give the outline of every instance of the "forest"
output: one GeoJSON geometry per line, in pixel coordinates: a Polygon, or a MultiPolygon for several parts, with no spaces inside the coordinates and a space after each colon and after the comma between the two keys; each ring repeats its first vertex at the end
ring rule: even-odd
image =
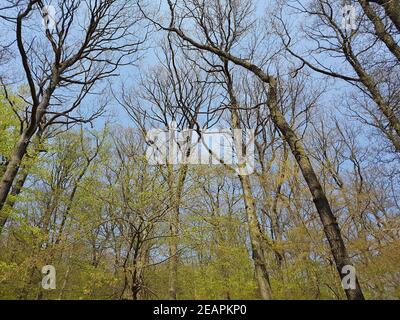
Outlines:
{"type": "Polygon", "coordinates": [[[0,0],[0,300],[400,300],[400,0],[23,0],[0,0]],[[208,135],[216,135],[222,144],[208,145],[208,135]]]}

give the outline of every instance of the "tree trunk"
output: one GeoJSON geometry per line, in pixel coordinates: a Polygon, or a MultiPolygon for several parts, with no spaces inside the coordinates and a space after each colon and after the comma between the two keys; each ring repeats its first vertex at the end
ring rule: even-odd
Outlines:
{"type": "MultiPolygon", "coordinates": [[[[286,175],[286,171],[288,156],[288,152],[286,142],[283,147],[284,149],[283,154],[283,158],[279,167],[277,186],[275,192],[275,196],[273,200],[271,211],[271,225],[273,232],[274,236],[273,240],[279,244],[282,240],[282,228],[279,219],[278,207],[278,203],[281,197],[281,193],[282,187],[285,181],[286,175]]],[[[279,269],[280,272],[282,272],[282,266],[284,261],[285,253],[283,249],[274,248],[274,251],[279,269]]],[[[266,179],[263,179],[263,187],[265,193],[266,191],[266,179]]]]}
{"type": "Polygon", "coordinates": [[[14,151],[4,173],[0,182],[0,235],[7,221],[8,215],[3,208],[6,202],[9,193],[12,187],[14,181],[18,173],[22,160],[26,153],[31,137],[26,134],[26,132],[23,132],[15,147],[14,151]]]}
{"type": "MultiPolygon", "coordinates": [[[[267,257],[265,247],[266,237],[262,230],[257,216],[254,198],[252,194],[250,179],[246,176],[239,175],[240,180],[244,195],[245,209],[247,217],[250,238],[252,250],[252,254],[255,266],[255,273],[257,282],[259,286],[260,293],[262,300],[272,300],[272,292],[269,279],[269,275],[267,265],[267,257]]],[[[233,129],[239,129],[241,128],[238,110],[238,103],[234,91],[232,79],[229,70],[228,61],[224,59],[224,70],[231,106],[231,124],[233,129]]],[[[235,141],[236,147],[245,149],[242,141],[239,142],[235,141]]]]}
{"type": "Polygon", "coordinates": [[[170,253],[169,278],[169,296],[170,300],[177,300],[177,290],[178,268],[179,263],[178,248],[178,238],[179,212],[179,208],[175,207],[172,213],[173,215],[170,224],[170,232],[171,238],[170,249],[170,253]]]}
{"type": "MultiPolygon", "coordinates": [[[[396,57],[400,62],[400,48],[391,34],[387,31],[385,26],[381,19],[375,11],[369,4],[367,0],[358,0],[364,12],[372,23],[373,23],[377,37],[383,42],[384,42],[387,47],[396,57]]],[[[400,15],[400,12],[397,14],[400,15]]]]}
{"type": "Polygon", "coordinates": [[[400,1],[398,0],[371,0],[368,2],[373,2],[377,3],[383,7],[387,16],[388,16],[396,27],[399,32],[400,32],[400,1]]]}
{"type": "Polygon", "coordinates": [[[240,180],[244,195],[245,207],[248,223],[251,245],[253,254],[252,255],[254,261],[256,278],[262,299],[267,300],[272,300],[272,292],[269,279],[269,275],[267,267],[267,259],[265,247],[265,236],[262,231],[256,214],[255,207],[254,198],[251,191],[250,180],[248,176],[240,176],[240,180]]]}
{"type": "MultiPolygon", "coordinates": [[[[170,181],[170,190],[174,190],[172,198],[172,215],[170,223],[170,233],[171,237],[170,246],[170,253],[169,278],[169,296],[171,300],[177,300],[177,286],[178,274],[179,258],[178,241],[179,237],[180,213],[180,205],[182,197],[183,188],[185,180],[187,175],[188,165],[184,164],[178,171],[178,180],[177,185],[175,190],[173,181],[170,181]]],[[[169,179],[171,180],[173,176],[173,169],[170,165],[170,175],[169,179]]]]}
{"type": "MultiPolygon", "coordinates": [[[[320,183],[314,171],[305,149],[301,141],[287,123],[283,115],[280,111],[277,104],[276,85],[276,80],[271,80],[269,87],[268,105],[273,121],[280,131],[289,145],[294,156],[302,172],[313,198],[313,201],[319,214],[324,230],[326,236],[330,245],[331,251],[334,258],[339,275],[341,279],[346,275],[342,273],[342,268],[347,265],[351,265],[339,227],[335,217],[330,207],[329,203],[320,183]]],[[[356,289],[346,289],[345,292],[348,299],[353,300],[363,300],[364,297],[356,276],[356,289]]]]}

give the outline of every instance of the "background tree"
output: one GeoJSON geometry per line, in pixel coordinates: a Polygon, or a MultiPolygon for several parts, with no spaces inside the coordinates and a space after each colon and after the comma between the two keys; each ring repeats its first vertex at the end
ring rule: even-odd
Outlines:
{"type": "Polygon", "coordinates": [[[106,78],[113,76],[120,65],[132,62],[133,54],[137,52],[138,46],[144,39],[134,35],[134,28],[139,20],[135,18],[135,7],[127,1],[61,1],[56,10],[60,13],[53,30],[50,26],[36,33],[31,31],[39,29],[32,26],[31,18],[35,12],[40,14],[43,7],[42,0],[33,0],[23,4],[18,2],[15,7],[4,13],[7,17],[6,21],[15,28],[15,39],[26,82],[30,92],[24,99],[26,106],[19,116],[21,128],[17,141],[0,183],[0,210],[2,209],[16,177],[22,160],[26,153],[32,138],[39,128],[43,130],[52,125],[65,125],[69,127],[75,123],[86,123],[92,121],[102,113],[103,109],[101,104],[89,117],[77,112],[84,99],[92,94],[96,83],[106,78]],[[28,33],[23,27],[24,24],[31,27],[28,33]],[[66,95],[66,90],[73,91],[73,95],[66,95]],[[78,22],[85,16],[87,21],[78,22]],[[17,14],[12,15],[17,10],[17,14]]]}

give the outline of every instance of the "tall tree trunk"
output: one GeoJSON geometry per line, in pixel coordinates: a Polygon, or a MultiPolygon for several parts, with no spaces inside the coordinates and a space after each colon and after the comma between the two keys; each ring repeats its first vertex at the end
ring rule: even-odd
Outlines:
{"type": "MultiPolygon", "coordinates": [[[[265,246],[266,242],[266,237],[262,230],[257,216],[254,198],[252,194],[251,185],[249,176],[238,175],[240,180],[244,195],[245,209],[247,217],[250,238],[252,250],[252,254],[255,266],[255,273],[260,292],[261,298],[265,300],[272,300],[272,292],[269,277],[267,259],[267,254],[265,246]]],[[[234,92],[233,83],[229,70],[228,60],[224,60],[224,70],[231,106],[231,124],[233,129],[239,129],[241,128],[238,110],[238,103],[234,92]]],[[[244,148],[242,141],[238,142],[235,142],[237,148],[244,148]]]]}
{"type": "Polygon", "coordinates": [[[170,253],[169,276],[169,296],[170,300],[177,300],[177,291],[178,269],[179,264],[178,245],[178,239],[179,233],[178,235],[179,217],[179,207],[174,207],[172,214],[173,215],[170,222],[170,233],[171,237],[170,244],[170,253]]]}
{"type": "MultiPolygon", "coordinates": [[[[13,208],[16,202],[15,198],[21,193],[26,181],[28,177],[33,164],[38,157],[40,152],[41,152],[40,147],[42,140],[41,132],[35,136],[35,139],[33,139],[33,143],[35,146],[33,153],[30,158],[30,163],[21,164],[20,163],[15,182],[11,187],[9,194],[13,197],[6,199],[6,204],[8,208],[13,208]]],[[[1,215],[1,206],[0,208],[0,234],[6,223],[8,219],[8,214],[1,215]]],[[[3,173],[0,167],[0,173],[4,174],[6,169],[5,165],[3,173]]]]}
{"type": "Polygon", "coordinates": [[[371,0],[368,2],[373,2],[377,3],[383,7],[387,16],[388,16],[396,27],[399,32],[400,32],[400,1],[398,0],[371,0]]]}
{"type": "Polygon", "coordinates": [[[251,189],[250,180],[248,176],[240,176],[240,180],[244,195],[245,207],[248,223],[252,252],[252,256],[254,261],[256,278],[259,287],[261,298],[265,300],[269,300],[272,299],[272,292],[269,279],[269,275],[267,265],[267,257],[265,247],[266,238],[261,229],[256,213],[254,199],[251,189]]]}
{"type": "MultiPolygon", "coordinates": [[[[280,111],[277,104],[277,84],[275,79],[270,79],[268,105],[274,123],[278,127],[291,149],[302,172],[304,178],[312,195],[314,203],[319,214],[324,230],[326,236],[330,245],[331,251],[335,261],[337,270],[341,279],[346,275],[342,273],[343,266],[351,265],[339,227],[326,196],[312,166],[311,162],[301,141],[286,121],[283,115],[280,111]]],[[[364,298],[357,276],[355,289],[345,289],[346,297],[351,300],[360,300],[364,298]]]]}
{"type": "MultiPolygon", "coordinates": [[[[371,21],[373,23],[377,37],[379,38],[396,57],[400,62],[400,46],[396,42],[396,41],[389,32],[388,33],[384,24],[381,19],[375,11],[369,4],[367,0],[358,0],[364,12],[371,21]]],[[[398,14],[400,17],[400,10],[398,14]]]]}
{"type": "MultiPolygon", "coordinates": [[[[25,170],[28,168],[22,168],[21,171],[22,171],[16,181],[15,184],[12,188],[10,193],[12,197],[16,197],[20,194],[29,174],[29,170],[25,170]]],[[[8,219],[8,215],[5,214],[0,216],[0,234],[6,223],[8,219]]],[[[13,199],[9,201],[7,199],[7,205],[9,208],[13,208],[16,202],[15,199],[13,199]]]]}
{"type": "MultiPolygon", "coordinates": [[[[170,180],[170,190],[173,190],[172,203],[172,215],[170,223],[170,233],[171,237],[170,244],[170,253],[169,278],[169,298],[172,300],[177,300],[177,285],[178,277],[179,257],[178,242],[179,236],[180,214],[180,206],[182,197],[183,189],[187,174],[188,166],[187,164],[183,164],[183,166],[177,171],[178,179],[176,188],[174,188],[174,184],[172,180],[170,180]]],[[[173,169],[170,165],[170,175],[169,179],[173,179],[173,169]]],[[[188,150],[187,156],[190,154],[190,150],[188,150]]]]}
{"type": "Polygon", "coordinates": [[[378,85],[374,80],[372,76],[364,69],[359,61],[357,56],[353,53],[352,48],[347,44],[343,46],[344,53],[348,61],[352,66],[354,70],[358,75],[361,82],[366,87],[369,92],[371,97],[376,104],[378,108],[388,121],[386,130],[384,132],[389,140],[391,141],[397,152],[400,152],[400,119],[394,110],[393,106],[389,105],[388,103],[382,95],[378,85]]]}
{"type": "Polygon", "coordinates": [[[31,136],[27,135],[27,133],[23,132],[18,141],[15,147],[14,151],[3,175],[0,182],[0,235],[8,218],[8,214],[3,209],[11,189],[14,181],[17,175],[22,161],[27,151],[31,136]]]}
{"type": "MultiPolygon", "coordinates": [[[[288,144],[284,143],[283,149],[283,157],[279,167],[278,178],[277,184],[275,192],[275,196],[272,203],[271,212],[271,225],[273,232],[274,237],[273,240],[279,244],[282,240],[282,228],[279,219],[278,207],[278,203],[281,197],[281,191],[286,178],[287,163],[288,159],[288,154],[287,145],[288,144]]],[[[285,253],[283,249],[273,248],[279,269],[280,272],[282,273],[282,266],[284,261],[285,253]]],[[[267,182],[264,175],[263,182],[263,186],[264,192],[267,192],[266,184],[267,182]]],[[[284,274],[281,273],[282,279],[284,274]]]]}

